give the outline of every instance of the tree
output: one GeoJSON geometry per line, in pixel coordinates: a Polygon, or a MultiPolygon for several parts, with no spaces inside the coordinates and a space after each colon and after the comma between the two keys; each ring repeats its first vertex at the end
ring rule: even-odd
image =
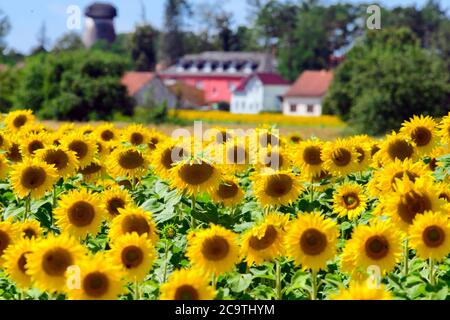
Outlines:
{"type": "Polygon", "coordinates": [[[134,62],[134,66],[135,70],[140,71],[154,71],[157,60],[156,62],[156,44],[157,34],[156,30],[146,23],[145,25],[137,26],[131,38],[131,55],[134,62]]]}
{"type": "Polygon", "coordinates": [[[187,0],[166,0],[164,19],[164,31],[162,36],[161,55],[162,61],[163,59],[168,66],[176,62],[178,58],[182,56],[185,52],[184,47],[184,38],[182,30],[183,24],[183,20],[186,14],[190,13],[190,7],[187,0]]]}
{"type": "Polygon", "coordinates": [[[127,61],[120,56],[103,51],[91,50],[64,51],[56,53],[40,54],[28,58],[24,67],[21,82],[16,95],[17,107],[26,106],[35,111],[42,117],[63,120],[111,120],[113,114],[117,112],[128,115],[132,114],[133,108],[133,101],[128,97],[126,88],[120,84],[120,78],[126,69],[127,61]]]}
{"type": "Polygon", "coordinates": [[[75,32],[69,32],[58,38],[52,50],[53,51],[60,51],[75,50],[82,49],[84,46],[81,37],[75,32]]]}
{"type": "Polygon", "coordinates": [[[414,34],[406,28],[400,29],[387,29],[368,32],[362,41],[358,42],[348,53],[346,59],[336,70],[332,84],[324,100],[324,112],[336,114],[353,125],[357,131],[372,134],[381,134],[393,129],[397,129],[404,120],[418,114],[441,116],[450,110],[448,97],[450,96],[449,75],[445,68],[442,60],[434,54],[420,47],[420,42],[414,34]]]}
{"type": "Polygon", "coordinates": [[[12,67],[9,67],[3,70],[0,70],[0,112],[5,113],[9,111],[12,107],[14,103],[14,90],[18,87],[19,83],[19,79],[18,70],[12,67]]]}
{"type": "Polygon", "coordinates": [[[10,31],[11,27],[8,17],[4,14],[2,10],[0,8],[0,55],[2,55],[3,54],[5,49],[6,49],[6,44],[4,39],[10,31]]]}
{"type": "Polygon", "coordinates": [[[32,55],[36,55],[38,54],[47,52],[47,48],[49,41],[49,40],[47,36],[46,26],[45,22],[43,22],[37,34],[37,39],[38,43],[37,46],[32,49],[31,54],[32,55]]]}

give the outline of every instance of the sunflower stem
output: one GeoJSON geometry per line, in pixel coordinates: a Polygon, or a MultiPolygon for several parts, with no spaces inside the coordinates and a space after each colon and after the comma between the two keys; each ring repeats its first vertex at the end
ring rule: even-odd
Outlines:
{"type": "Polygon", "coordinates": [[[31,196],[29,193],[25,199],[25,213],[24,211],[23,221],[26,221],[28,217],[29,211],[30,213],[30,208],[31,196]]]}
{"type": "Polygon", "coordinates": [[[317,280],[317,271],[313,270],[311,270],[311,279],[312,289],[311,296],[311,300],[317,300],[317,293],[318,289],[317,280]]]}
{"type": "Polygon", "coordinates": [[[314,200],[314,189],[313,180],[311,180],[310,187],[310,202],[312,203],[314,200]]]}
{"type": "Polygon", "coordinates": [[[217,285],[217,278],[214,272],[212,275],[211,281],[212,285],[212,287],[215,289],[217,285]]]}
{"type": "Polygon", "coordinates": [[[433,258],[429,258],[429,281],[432,286],[435,286],[436,282],[434,271],[434,260],[433,258]]]}
{"type": "Polygon", "coordinates": [[[282,293],[281,274],[281,265],[279,259],[276,259],[275,262],[275,268],[276,266],[275,275],[275,287],[276,299],[278,300],[282,300],[282,293]]]}
{"type": "Polygon", "coordinates": [[[168,260],[168,256],[169,246],[167,238],[165,241],[165,247],[164,264],[163,279],[163,283],[167,282],[166,281],[167,272],[168,260]]]}
{"type": "Polygon", "coordinates": [[[141,298],[139,288],[139,282],[136,280],[135,279],[134,286],[134,300],[141,300],[141,298]]]}
{"type": "Polygon", "coordinates": [[[191,228],[194,229],[195,229],[197,225],[196,224],[196,220],[193,214],[195,209],[196,203],[196,198],[194,194],[193,194],[191,198],[191,228]]]}
{"type": "Polygon", "coordinates": [[[408,274],[408,270],[409,256],[408,243],[408,239],[405,239],[404,244],[404,248],[403,259],[404,257],[403,266],[404,270],[403,271],[405,278],[408,274]]]}

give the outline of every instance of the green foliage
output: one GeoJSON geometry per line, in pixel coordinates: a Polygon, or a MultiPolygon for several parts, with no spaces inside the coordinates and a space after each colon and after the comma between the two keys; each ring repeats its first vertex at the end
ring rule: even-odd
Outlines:
{"type": "Polygon", "coordinates": [[[158,35],[155,29],[148,25],[137,26],[131,38],[131,55],[135,65],[135,70],[140,71],[153,71],[155,67],[156,63],[156,50],[157,42],[156,40],[158,35]]]}
{"type": "Polygon", "coordinates": [[[0,72],[0,112],[4,113],[8,112],[14,103],[14,91],[16,87],[17,87],[19,83],[19,79],[18,70],[10,67],[0,72]]]}
{"type": "Polygon", "coordinates": [[[442,61],[439,57],[420,47],[419,43],[412,33],[406,29],[392,30],[386,30],[369,32],[361,42],[356,44],[348,54],[345,61],[336,70],[332,85],[324,101],[324,112],[338,115],[343,119],[349,121],[357,131],[372,134],[380,134],[392,129],[397,129],[401,122],[416,114],[439,116],[446,114],[449,110],[448,97],[450,93],[449,76],[442,61]]]}
{"type": "Polygon", "coordinates": [[[17,93],[17,107],[25,106],[35,111],[44,118],[55,118],[61,120],[109,120],[114,112],[131,115],[133,108],[133,102],[127,95],[126,88],[120,84],[120,78],[126,67],[126,60],[114,54],[98,51],[77,50],[50,54],[43,54],[27,59],[26,65],[23,71],[23,77],[17,93]]]}

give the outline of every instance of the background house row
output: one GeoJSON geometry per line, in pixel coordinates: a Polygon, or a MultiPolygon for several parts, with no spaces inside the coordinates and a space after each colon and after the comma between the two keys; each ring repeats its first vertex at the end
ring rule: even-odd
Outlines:
{"type": "Polygon", "coordinates": [[[218,103],[229,105],[229,112],[243,114],[254,114],[262,112],[282,112],[287,115],[295,115],[318,116],[322,114],[322,99],[326,93],[332,79],[332,71],[304,71],[292,85],[276,73],[276,63],[270,54],[251,52],[203,52],[205,53],[185,56],[176,64],[157,73],[145,72],[127,72],[122,79],[122,83],[127,87],[129,95],[134,97],[138,105],[147,106],[164,103],[170,108],[209,109],[218,103]]]}

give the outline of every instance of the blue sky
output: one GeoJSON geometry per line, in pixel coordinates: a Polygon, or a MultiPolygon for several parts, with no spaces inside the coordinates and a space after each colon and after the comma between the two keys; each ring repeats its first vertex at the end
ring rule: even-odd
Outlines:
{"type": "MultiPolygon", "coordinates": [[[[78,5],[82,10],[93,0],[1,0],[0,7],[9,17],[12,25],[12,29],[6,40],[9,46],[17,50],[27,53],[37,42],[36,37],[41,25],[45,21],[47,30],[47,34],[51,46],[59,36],[68,31],[66,24],[68,16],[66,12],[67,8],[72,5],[78,5]]],[[[116,18],[115,23],[117,32],[128,32],[132,30],[141,17],[141,0],[110,0],[118,9],[120,15],[116,18]]],[[[156,27],[161,27],[163,22],[164,0],[143,0],[146,6],[147,20],[156,27]]],[[[216,2],[223,5],[226,10],[234,12],[234,17],[235,23],[245,23],[248,15],[246,1],[244,0],[224,0],[216,2]]],[[[427,0],[381,0],[380,2],[388,7],[399,5],[409,5],[413,4],[422,5],[427,0]]],[[[441,4],[445,7],[450,7],[450,0],[441,0],[441,4]]],[[[197,4],[208,2],[207,0],[191,0],[194,6],[197,4]]],[[[333,0],[323,1],[323,3],[338,2],[333,0]]],[[[350,0],[350,2],[361,2],[356,0],[350,0]]],[[[81,22],[83,26],[83,19],[81,22]]]]}

